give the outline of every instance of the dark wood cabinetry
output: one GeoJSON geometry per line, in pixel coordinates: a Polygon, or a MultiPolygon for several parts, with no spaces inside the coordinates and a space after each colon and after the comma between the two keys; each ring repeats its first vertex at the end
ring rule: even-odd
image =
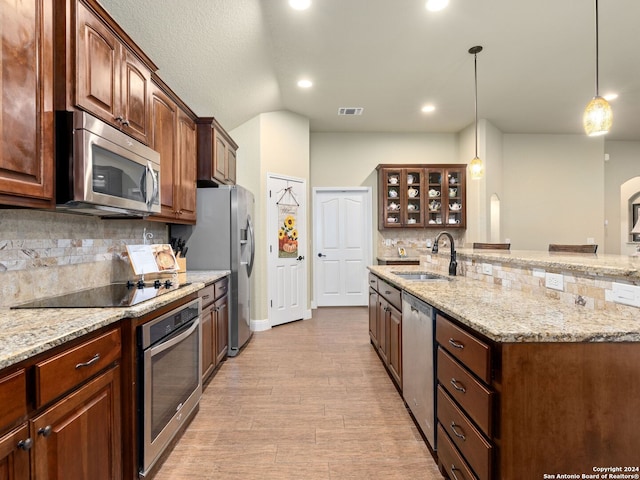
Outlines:
{"type": "Polygon", "coordinates": [[[388,370],[390,375],[400,389],[402,389],[402,313],[401,290],[378,277],[369,273],[369,333],[371,342],[388,370]]]}
{"type": "Polygon", "coordinates": [[[224,360],[227,355],[228,347],[228,323],[229,319],[228,306],[228,277],[225,277],[208,286],[201,290],[199,295],[202,300],[202,376],[203,384],[208,379],[219,364],[224,360]]]}
{"type": "Polygon", "coordinates": [[[438,344],[437,361],[437,397],[438,445],[444,445],[443,453],[439,459],[439,467],[453,479],[456,471],[463,472],[463,478],[476,478],[480,480],[489,480],[493,478],[493,446],[492,439],[494,434],[493,421],[495,394],[491,386],[492,358],[490,345],[438,313],[436,317],[436,340],[438,344]]]}
{"type": "Polygon", "coordinates": [[[198,145],[197,151],[198,163],[197,178],[198,184],[202,186],[227,185],[232,185],[236,183],[236,154],[238,146],[213,116],[211,117],[197,119],[198,145]]]}
{"type": "Polygon", "coordinates": [[[149,145],[151,86],[151,72],[157,68],[117,25],[97,2],[90,0],[86,2],[75,0],[54,0],[56,5],[56,23],[57,39],[63,40],[56,45],[56,79],[67,79],[56,83],[56,108],[67,110],[79,107],[144,143],[149,145]]]}
{"type": "Polygon", "coordinates": [[[177,223],[195,223],[196,219],[196,133],[194,119],[185,111],[185,107],[180,107],[171,95],[167,93],[168,87],[161,83],[159,79],[154,79],[151,89],[151,147],[160,153],[161,161],[161,214],[149,219],[177,223]]]}
{"type": "Polygon", "coordinates": [[[69,347],[59,347],[51,354],[43,354],[27,362],[18,370],[0,377],[0,479],[40,480],[53,479],[98,479],[109,480],[122,478],[121,385],[119,361],[121,357],[120,329],[111,329],[73,342],[69,347]]]}
{"type": "Polygon", "coordinates": [[[30,480],[30,454],[33,441],[29,434],[29,427],[27,423],[24,424],[13,430],[3,435],[0,435],[0,480],[30,480]]]}
{"type": "Polygon", "coordinates": [[[54,124],[53,100],[53,6],[50,0],[28,0],[17,2],[1,0],[0,35],[2,39],[0,58],[3,68],[0,84],[0,104],[1,108],[0,133],[0,204],[15,206],[44,208],[54,206],[54,182],[53,128],[54,124]]]}
{"type": "Polygon", "coordinates": [[[466,228],[466,165],[435,165],[419,164],[417,165],[378,165],[378,191],[379,229],[388,228],[421,228],[426,227],[445,228],[466,228]]]}
{"type": "Polygon", "coordinates": [[[120,383],[119,367],[116,366],[95,378],[81,388],[47,409],[31,421],[31,436],[34,440],[33,448],[35,480],[52,479],[96,479],[109,480],[122,478],[121,452],[120,383]]]}

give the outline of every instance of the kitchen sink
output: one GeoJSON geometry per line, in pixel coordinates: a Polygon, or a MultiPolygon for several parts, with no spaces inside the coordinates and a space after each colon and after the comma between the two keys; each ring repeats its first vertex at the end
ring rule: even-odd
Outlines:
{"type": "Polygon", "coordinates": [[[423,272],[390,272],[393,274],[398,276],[403,279],[410,281],[425,281],[429,282],[438,281],[449,281],[450,279],[448,277],[431,273],[423,272]]]}

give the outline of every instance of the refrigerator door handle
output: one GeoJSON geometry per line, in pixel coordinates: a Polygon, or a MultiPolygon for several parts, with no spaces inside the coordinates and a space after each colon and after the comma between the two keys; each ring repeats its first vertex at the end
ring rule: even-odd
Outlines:
{"type": "Polygon", "coordinates": [[[250,241],[250,258],[247,267],[248,276],[251,276],[254,264],[255,250],[255,244],[254,239],[255,241],[253,226],[251,216],[247,215],[247,230],[249,235],[250,241]]]}

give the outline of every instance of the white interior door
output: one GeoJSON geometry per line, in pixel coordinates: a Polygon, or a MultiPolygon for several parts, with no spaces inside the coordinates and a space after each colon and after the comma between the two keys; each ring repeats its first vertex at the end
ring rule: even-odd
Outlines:
{"type": "Polygon", "coordinates": [[[268,276],[269,314],[270,325],[274,326],[304,318],[307,302],[307,289],[306,246],[308,242],[306,222],[306,184],[305,180],[271,174],[267,175],[268,206],[268,276]]]}
{"type": "Polygon", "coordinates": [[[315,188],[314,193],[314,275],[315,297],[317,306],[361,306],[368,305],[368,292],[367,267],[371,261],[372,242],[371,225],[371,188],[335,189],[315,188]]]}

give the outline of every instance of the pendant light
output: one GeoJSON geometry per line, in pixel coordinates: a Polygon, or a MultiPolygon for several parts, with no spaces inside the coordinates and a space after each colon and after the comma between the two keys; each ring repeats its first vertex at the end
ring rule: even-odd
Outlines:
{"type": "Polygon", "coordinates": [[[612,125],[612,111],[608,101],[599,95],[599,80],[598,75],[599,61],[598,20],[598,0],[595,0],[595,47],[596,52],[595,61],[595,95],[586,107],[583,116],[583,125],[586,133],[590,136],[598,136],[608,133],[612,125]]]}
{"type": "Polygon", "coordinates": [[[484,166],[481,159],[478,156],[478,118],[477,95],[477,54],[483,50],[483,46],[474,46],[468,50],[469,53],[474,55],[474,73],[475,119],[475,158],[469,163],[469,168],[471,179],[478,180],[482,178],[484,174],[484,166]]]}

